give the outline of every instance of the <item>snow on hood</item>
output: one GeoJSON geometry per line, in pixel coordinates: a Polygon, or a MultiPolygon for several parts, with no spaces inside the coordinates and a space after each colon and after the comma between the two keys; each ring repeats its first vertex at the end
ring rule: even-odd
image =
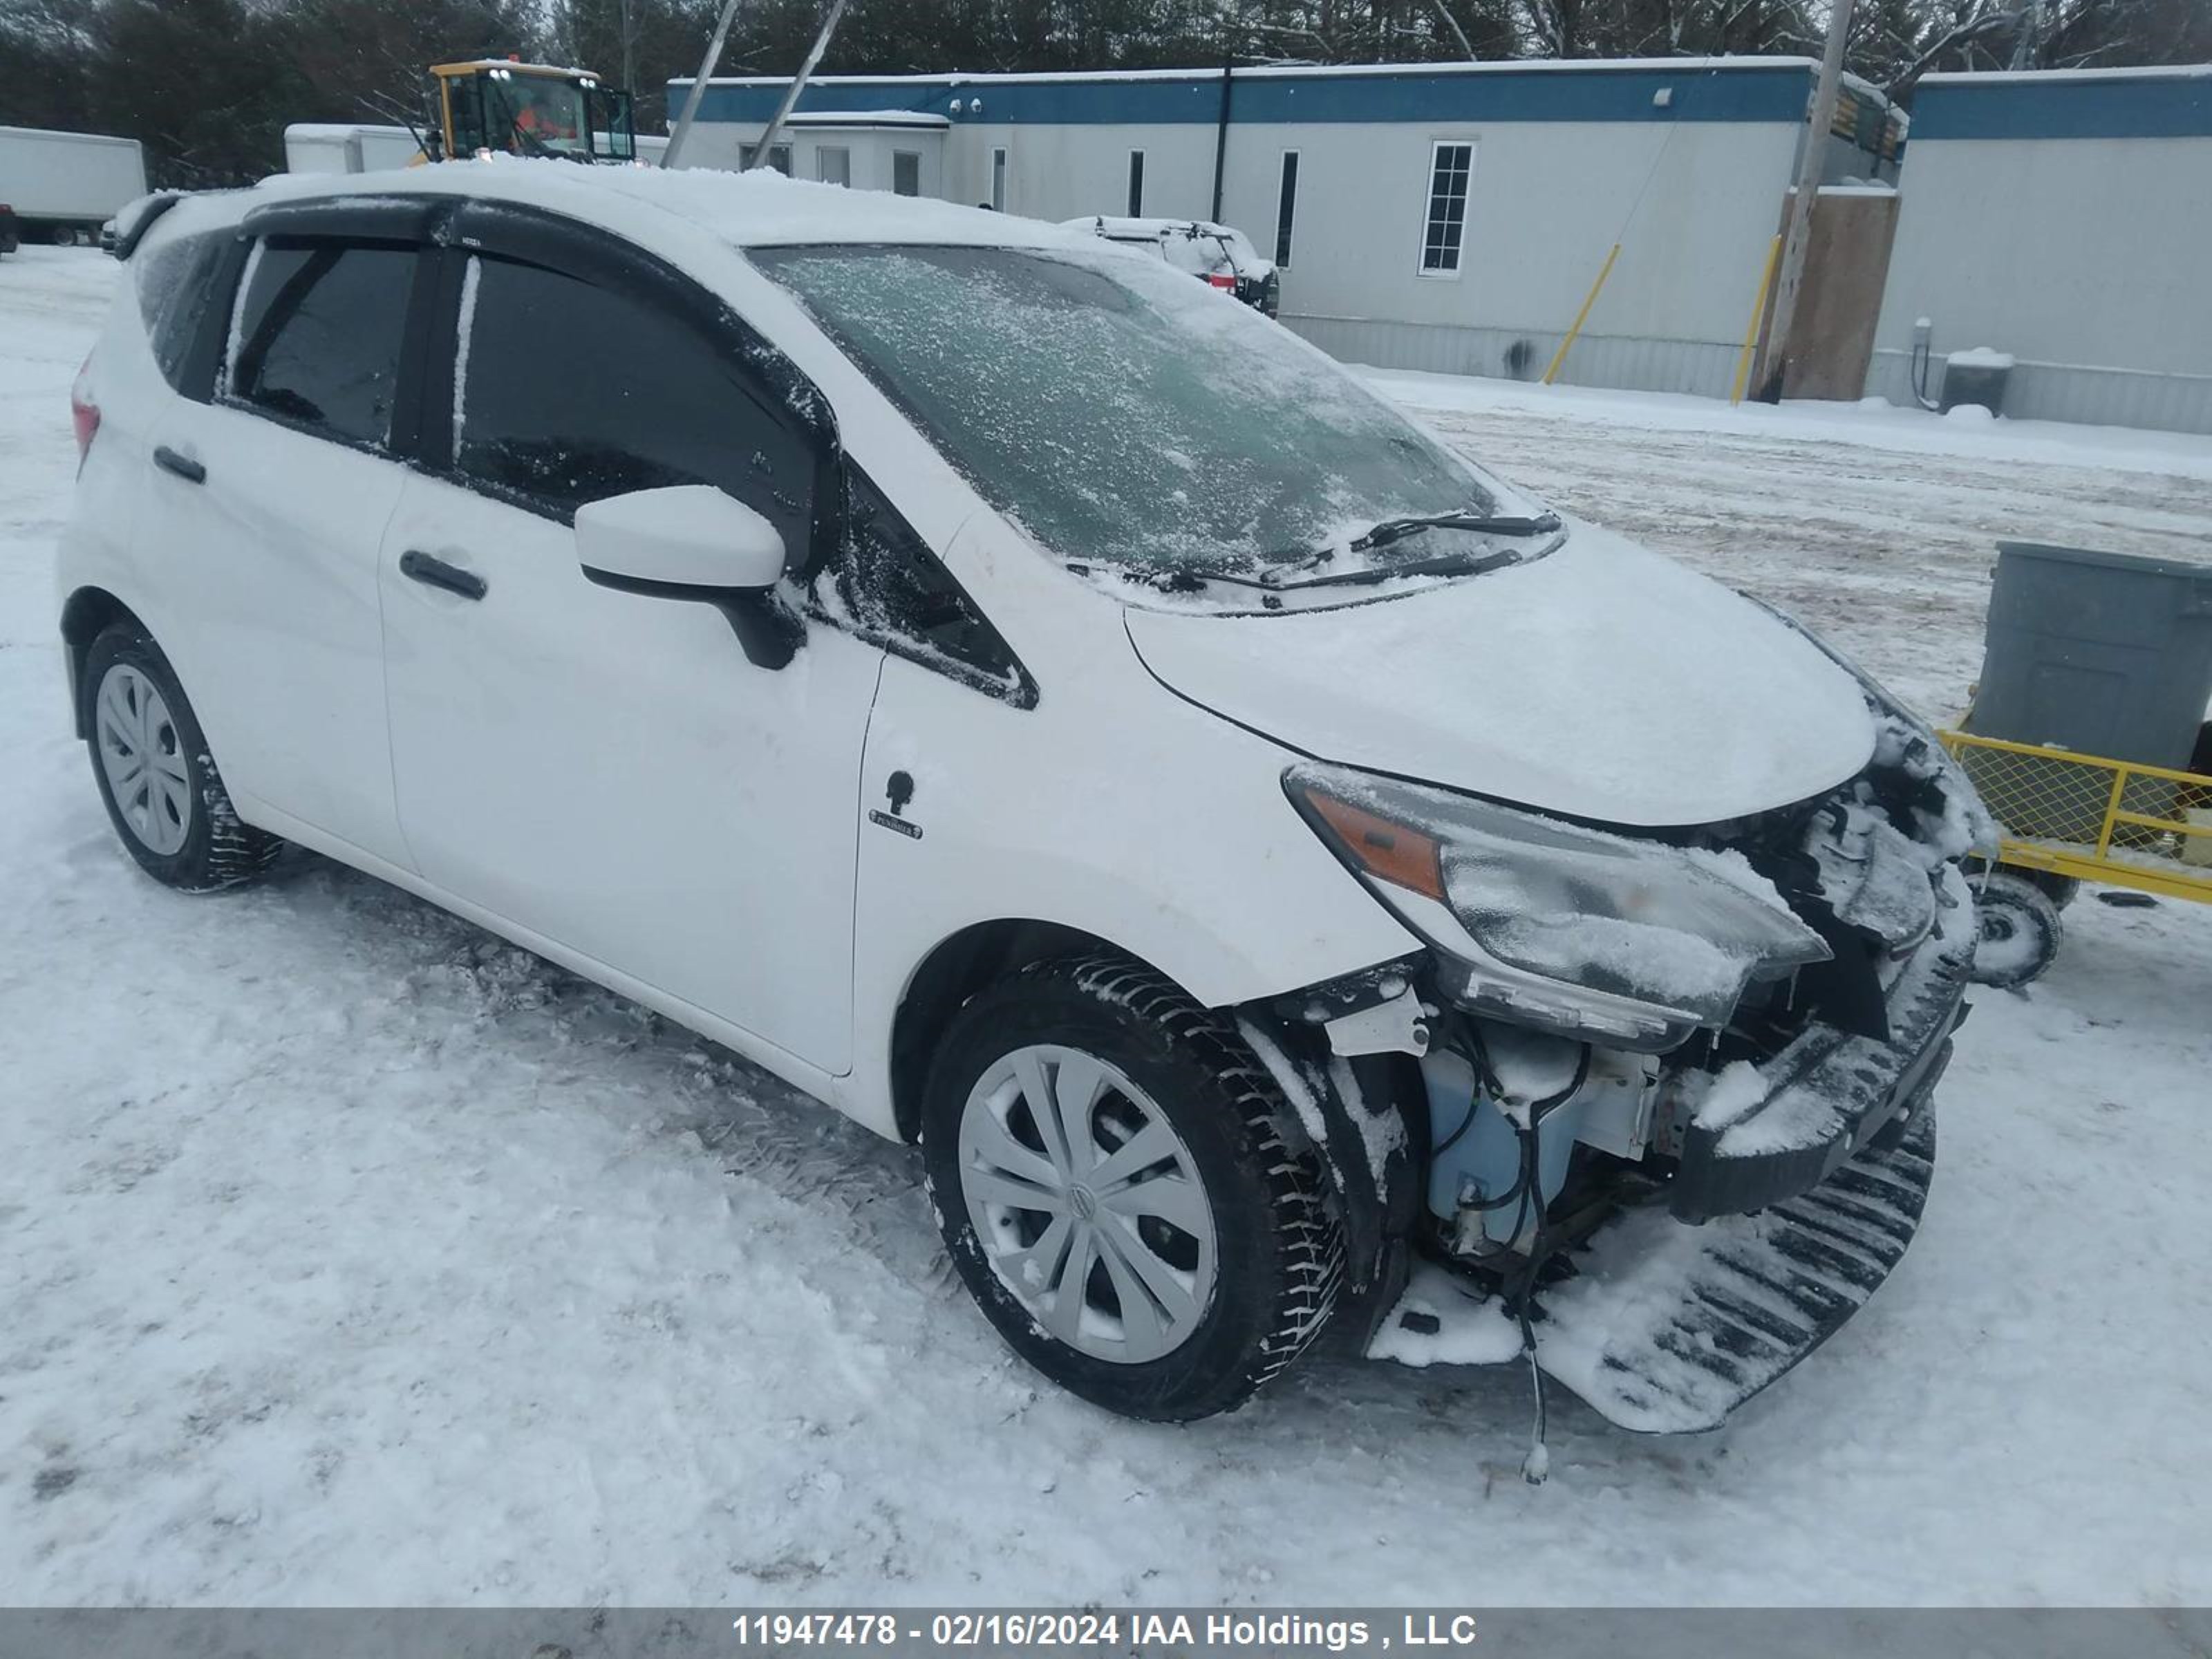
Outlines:
{"type": "Polygon", "coordinates": [[[1865,766],[1873,751],[1875,725],[1854,679],[1790,628],[1731,591],[1623,538],[1577,523],[1565,544],[1546,558],[1380,602],[1255,616],[1129,608],[1125,623],[1140,659],[1166,685],[1199,704],[1315,757],[1601,823],[1651,828],[1706,823],[1790,804],[1831,788],[1865,766]]]}

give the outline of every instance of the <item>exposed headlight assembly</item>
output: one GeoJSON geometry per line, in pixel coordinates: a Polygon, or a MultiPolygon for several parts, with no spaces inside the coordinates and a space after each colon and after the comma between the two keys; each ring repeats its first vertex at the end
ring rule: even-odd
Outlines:
{"type": "Polygon", "coordinates": [[[1486,1013],[1620,1047],[1663,1053],[1700,1029],[1724,1026],[1748,984],[1829,958],[1830,949],[1741,857],[1612,835],[1437,789],[1310,763],[1285,773],[1287,794],[1331,849],[1440,954],[1446,994],[1486,1013]]]}
{"type": "Polygon", "coordinates": [[[1749,595],[1745,596],[1815,647],[1856,681],[1878,719],[1875,765],[1902,769],[1911,775],[1933,783],[1942,799],[1940,807],[1922,827],[1923,840],[1946,859],[1976,854],[1987,865],[1995,866],[1998,854],[1999,829],[1964,768],[1942,744],[1930,725],[1859,664],[1790,613],[1749,595]]]}

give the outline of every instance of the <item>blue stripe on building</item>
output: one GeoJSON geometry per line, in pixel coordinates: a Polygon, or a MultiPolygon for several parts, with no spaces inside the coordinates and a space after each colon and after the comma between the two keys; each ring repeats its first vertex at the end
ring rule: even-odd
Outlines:
{"type": "Polygon", "coordinates": [[[1939,81],[1922,84],[1914,100],[1911,136],[1914,144],[1950,139],[2057,139],[2212,137],[2212,76],[2165,76],[2148,71],[2140,77],[2052,78],[2046,80],[1939,81]]]}
{"type": "MultiPolygon", "coordinates": [[[[1719,69],[1689,59],[1680,70],[1661,69],[1291,76],[1232,77],[1231,118],[1237,124],[1565,122],[1802,122],[1812,82],[1810,68],[1796,64],[1719,69]],[[1661,89],[1672,89],[1665,107],[1653,101],[1661,89]]],[[[951,115],[951,100],[981,97],[982,112],[952,117],[963,125],[1214,125],[1221,114],[1219,75],[1209,72],[1187,79],[939,82],[896,78],[810,84],[798,108],[811,112],[898,109],[951,115]]],[[[767,121],[782,94],[781,83],[709,86],[701,103],[700,119],[732,123],[767,121]]],[[[689,83],[672,82],[671,103],[678,104],[689,83]]]]}

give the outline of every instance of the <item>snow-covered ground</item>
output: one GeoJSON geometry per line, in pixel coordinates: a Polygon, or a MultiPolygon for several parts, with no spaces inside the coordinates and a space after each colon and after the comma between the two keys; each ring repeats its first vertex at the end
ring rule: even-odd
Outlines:
{"type": "MultiPolygon", "coordinates": [[[[942,1268],[912,1159],[633,1007],[370,880],[304,857],[252,892],[189,900],[143,879],[113,842],[67,724],[47,569],[74,470],[65,394],[118,268],[94,252],[29,250],[0,263],[0,1600],[313,1603],[939,1601],[2197,1603],[2212,1597],[2212,1441],[2202,1431],[2212,1328],[2204,1263],[2212,909],[2074,908],[2067,955],[2030,994],[1982,997],[1942,1095],[1942,1155],[1926,1227],[1894,1279],[1831,1345],[1714,1437],[1638,1440],[1555,1401],[1549,1486],[1517,1478],[1528,1421],[1522,1374],[1310,1363],[1236,1417],[1178,1430],[1123,1424],[1045,1389],[1003,1352],[942,1268]]],[[[1388,376],[1388,385],[1505,475],[1803,612],[1910,696],[1947,708],[1972,677],[1990,542],[2007,535],[2203,552],[2212,532],[2212,447],[2157,436],[1945,422],[1900,413],[1762,410],[1388,376]]]]}

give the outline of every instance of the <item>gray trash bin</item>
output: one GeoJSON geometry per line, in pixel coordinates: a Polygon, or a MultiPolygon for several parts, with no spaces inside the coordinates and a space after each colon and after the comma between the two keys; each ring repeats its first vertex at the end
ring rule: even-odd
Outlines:
{"type": "MultiPolygon", "coordinates": [[[[1978,735],[2167,768],[2188,766],[2212,696],[2212,564],[2028,544],[2002,543],[1986,625],[1984,664],[1968,725],[1978,735]]],[[[2008,806],[2007,827],[2013,834],[2066,841],[2093,841],[2106,804],[2104,775],[2031,757],[1978,750],[1970,768],[1993,801],[2038,800],[2032,823],[2020,806],[2008,806]],[[2014,770],[2041,767],[2050,779],[2014,777],[2014,770]]],[[[2130,810],[2163,814],[2172,803],[2144,797],[2128,801],[2130,810]]],[[[2170,783],[2152,792],[2171,795],[2170,783]]]]}

